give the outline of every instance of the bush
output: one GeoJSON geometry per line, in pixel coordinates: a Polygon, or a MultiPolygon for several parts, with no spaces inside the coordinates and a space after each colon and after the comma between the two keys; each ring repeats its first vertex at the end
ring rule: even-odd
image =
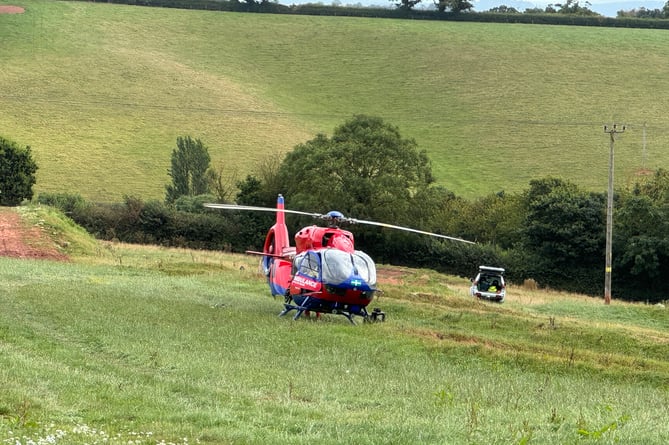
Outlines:
{"type": "Polygon", "coordinates": [[[60,209],[65,214],[70,215],[74,213],[83,211],[88,205],[88,204],[81,195],[77,194],[61,193],[51,193],[41,192],[37,198],[37,202],[40,204],[46,205],[60,209]]]}
{"type": "Polygon", "coordinates": [[[31,151],[29,146],[21,147],[14,142],[0,137],[0,205],[7,206],[14,206],[19,204],[25,199],[31,200],[33,196],[32,186],[36,183],[35,174],[38,168],[31,155],[31,151]]]}

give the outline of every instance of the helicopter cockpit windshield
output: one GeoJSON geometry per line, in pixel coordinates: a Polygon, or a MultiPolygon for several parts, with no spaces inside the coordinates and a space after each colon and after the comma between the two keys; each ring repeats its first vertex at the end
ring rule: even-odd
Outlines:
{"type": "Polygon", "coordinates": [[[364,280],[368,286],[373,287],[376,285],[376,270],[374,262],[366,253],[357,250],[351,253],[336,249],[325,249],[322,253],[322,278],[323,282],[334,285],[342,284],[348,281],[353,277],[358,277],[364,280]]]}

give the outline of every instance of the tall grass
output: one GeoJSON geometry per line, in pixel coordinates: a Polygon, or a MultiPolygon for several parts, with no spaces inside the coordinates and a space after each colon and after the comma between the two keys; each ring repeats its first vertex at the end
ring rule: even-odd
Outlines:
{"type": "Polygon", "coordinates": [[[615,121],[629,126],[616,148],[616,181],[621,186],[643,168],[661,167],[669,160],[661,147],[669,141],[662,119],[664,105],[668,100],[666,47],[669,36],[664,30],[652,30],[416,21],[228,13],[38,0],[17,3],[27,7],[26,14],[0,16],[0,57],[3,61],[0,124],[4,136],[33,147],[39,166],[37,190],[76,191],[91,199],[118,200],[124,195],[162,198],[175,137],[187,134],[202,139],[210,149],[215,167],[224,166],[224,174],[244,176],[268,153],[283,153],[321,132],[329,133],[351,115],[361,113],[381,116],[428,151],[439,183],[468,198],[498,190],[517,191],[526,187],[529,179],[558,174],[594,190],[605,189],[609,141],[601,126],[615,121]]]}
{"type": "Polygon", "coordinates": [[[582,443],[665,444],[669,438],[669,358],[667,354],[669,319],[663,307],[614,302],[610,307],[595,299],[542,292],[543,300],[528,304],[523,288],[510,286],[508,300],[503,306],[473,301],[466,293],[467,281],[428,271],[382,268],[381,275],[400,274],[404,285],[382,281],[383,295],[374,303],[389,314],[385,323],[351,325],[343,317],[325,316],[319,320],[278,318],[281,302],[270,298],[254,258],[205,252],[103,243],[94,250],[68,245],[78,253],[68,263],[0,258],[0,443],[120,444],[197,443],[294,444],[517,443],[582,443]]]}

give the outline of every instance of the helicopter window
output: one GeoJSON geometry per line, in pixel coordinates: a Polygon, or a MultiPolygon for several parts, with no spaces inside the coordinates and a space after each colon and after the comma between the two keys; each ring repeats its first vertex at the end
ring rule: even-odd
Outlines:
{"type": "Polygon", "coordinates": [[[367,282],[368,285],[373,286],[376,284],[376,271],[374,262],[368,255],[361,251],[356,251],[349,253],[336,249],[326,249],[323,253],[323,281],[332,284],[339,284],[345,282],[352,276],[358,276],[367,282]]]}
{"type": "Polygon", "coordinates": [[[358,273],[368,284],[372,286],[376,284],[376,270],[375,265],[372,259],[368,255],[361,251],[355,251],[353,255],[354,263],[358,273]]]}
{"type": "Polygon", "coordinates": [[[295,264],[299,261],[299,266],[298,271],[300,274],[308,276],[312,278],[318,278],[320,270],[320,261],[319,256],[316,252],[308,251],[303,256],[296,258],[295,264]]]}

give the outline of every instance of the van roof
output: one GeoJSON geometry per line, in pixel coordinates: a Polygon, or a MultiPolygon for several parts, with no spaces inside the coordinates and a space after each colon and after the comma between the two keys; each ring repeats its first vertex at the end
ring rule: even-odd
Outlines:
{"type": "Polygon", "coordinates": [[[486,266],[479,266],[479,271],[484,272],[496,272],[502,274],[505,272],[505,268],[486,266]]]}

